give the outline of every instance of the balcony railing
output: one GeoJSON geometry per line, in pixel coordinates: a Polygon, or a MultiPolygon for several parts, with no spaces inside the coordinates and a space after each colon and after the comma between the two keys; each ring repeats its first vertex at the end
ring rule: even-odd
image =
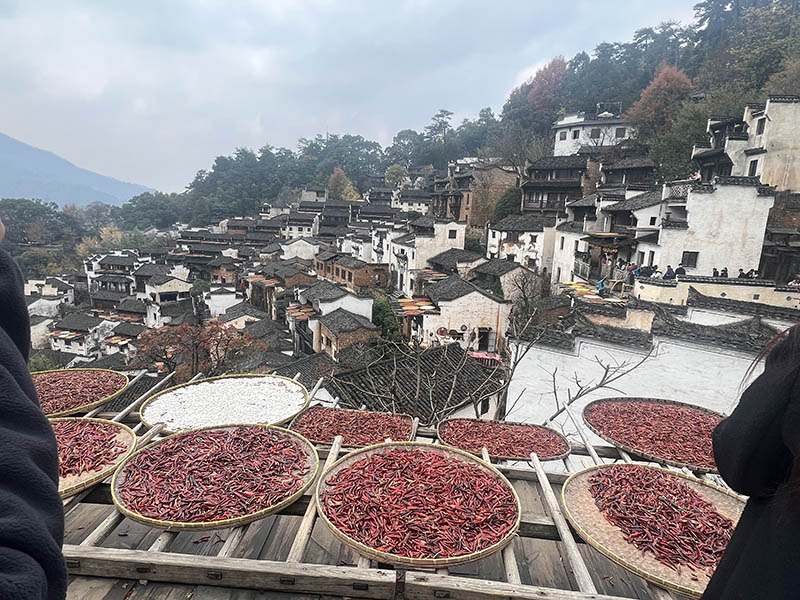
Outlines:
{"type": "Polygon", "coordinates": [[[576,258],[574,261],[574,265],[573,270],[575,275],[583,279],[588,280],[590,276],[591,267],[589,263],[576,258]]]}

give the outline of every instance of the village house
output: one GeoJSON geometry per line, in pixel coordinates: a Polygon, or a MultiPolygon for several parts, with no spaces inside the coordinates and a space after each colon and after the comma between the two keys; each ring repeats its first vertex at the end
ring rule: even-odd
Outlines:
{"type": "Polygon", "coordinates": [[[370,187],[368,191],[365,193],[364,198],[367,203],[372,206],[381,206],[390,207],[392,202],[393,195],[393,191],[391,188],[382,186],[378,186],[374,187],[370,187]]]}
{"type": "Polygon", "coordinates": [[[34,314],[30,316],[30,326],[31,348],[36,349],[51,348],[49,333],[49,326],[54,322],[54,318],[50,316],[43,316],[34,314]]]}
{"type": "Polygon", "coordinates": [[[491,291],[494,295],[513,302],[522,299],[529,305],[541,296],[542,279],[535,272],[513,261],[500,259],[491,259],[480,264],[469,272],[468,279],[484,289],[491,291]]]}
{"type": "Polygon", "coordinates": [[[429,212],[431,204],[431,195],[428,191],[410,188],[394,190],[391,205],[390,207],[404,211],[415,212],[425,215],[429,212]]]}
{"type": "Polygon", "coordinates": [[[213,283],[219,283],[223,284],[236,282],[238,273],[243,261],[240,259],[222,255],[215,258],[207,264],[208,280],[213,283]]]}
{"type": "Polygon", "coordinates": [[[136,298],[125,298],[114,308],[115,319],[131,322],[137,322],[144,321],[147,312],[147,308],[143,300],[136,298]]]}
{"type": "Polygon", "coordinates": [[[425,287],[425,295],[438,307],[438,312],[426,312],[421,315],[421,326],[411,332],[423,345],[444,345],[456,342],[465,349],[494,353],[499,352],[505,347],[505,339],[511,307],[511,301],[501,299],[478,286],[455,275],[444,278],[425,287]]]}
{"type": "Polygon", "coordinates": [[[219,286],[221,287],[212,288],[208,291],[204,293],[204,301],[209,311],[211,317],[215,318],[224,313],[230,307],[241,302],[242,298],[236,291],[235,286],[219,286]]]}
{"type": "Polygon", "coordinates": [[[283,216],[284,222],[281,232],[281,239],[290,239],[306,237],[310,237],[316,235],[319,225],[318,215],[311,213],[295,212],[291,212],[287,215],[283,216]]]}
{"type": "Polygon", "coordinates": [[[51,325],[52,329],[49,334],[50,340],[50,348],[55,351],[67,352],[85,357],[99,357],[102,351],[102,342],[111,332],[118,323],[76,312],[68,315],[51,325]]]}
{"type": "Polygon", "coordinates": [[[351,312],[343,308],[339,308],[318,318],[320,333],[320,347],[318,351],[323,351],[330,355],[336,361],[338,353],[355,344],[363,344],[377,339],[380,335],[380,328],[373,324],[370,319],[362,315],[351,312]]]}
{"type": "Polygon", "coordinates": [[[301,192],[299,200],[301,202],[318,202],[323,203],[327,201],[328,197],[328,191],[326,187],[320,186],[306,186],[301,192]]]}
{"type": "Polygon", "coordinates": [[[487,258],[498,258],[513,261],[529,268],[546,268],[550,266],[554,243],[554,233],[555,219],[545,219],[532,215],[510,215],[495,223],[489,224],[487,242],[487,258]]]}
{"type": "Polygon", "coordinates": [[[136,352],[136,344],[138,339],[147,329],[144,325],[135,323],[128,323],[127,322],[116,325],[110,335],[103,340],[102,349],[102,354],[107,356],[119,353],[125,356],[124,363],[129,362],[132,357],[136,352]]]}
{"type": "Polygon", "coordinates": [[[239,330],[243,330],[247,324],[269,318],[267,313],[258,309],[246,301],[242,301],[224,310],[226,311],[217,317],[218,322],[231,326],[239,330]]]}
{"type": "Polygon", "coordinates": [[[500,196],[508,189],[518,184],[518,179],[515,173],[499,166],[499,161],[479,161],[475,159],[463,159],[448,164],[448,177],[435,179],[431,205],[433,214],[440,218],[452,218],[458,221],[463,221],[473,227],[483,227],[489,219],[500,196]]]}
{"type": "MultiPolygon", "coordinates": [[[[271,319],[282,321],[285,317],[285,310],[289,303],[294,300],[294,289],[298,287],[306,287],[314,284],[317,280],[316,276],[310,272],[310,268],[303,263],[297,262],[293,263],[283,260],[277,260],[255,268],[241,279],[241,284],[245,299],[253,305],[269,314],[271,319]]],[[[296,257],[295,261],[303,260],[296,257]]]]}
{"type": "Polygon", "coordinates": [[[620,117],[621,107],[614,112],[604,110],[603,104],[598,104],[598,109],[595,115],[582,112],[565,115],[554,124],[552,128],[555,137],[554,156],[564,156],[576,154],[583,145],[606,146],[618,143],[633,136],[633,129],[620,117]]]}
{"type": "Polygon", "coordinates": [[[451,274],[456,274],[464,277],[473,269],[487,260],[481,254],[474,252],[458,248],[452,248],[443,252],[428,259],[428,263],[430,267],[440,273],[451,274]]]}
{"type": "Polygon", "coordinates": [[[341,284],[354,293],[360,293],[365,290],[376,286],[385,287],[388,283],[388,265],[379,263],[373,264],[337,252],[325,251],[317,255],[315,262],[315,272],[321,278],[332,282],[341,284]]]}
{"type": "Polygon", "coordinates": [[[354,258],[367,262],[373,262],[373,254],[372,235],[370,231],[365,229],[361,229],[347,234],[347,235],[338,239],[338,248],[342,253],[351,255],[354,258]]]}
{"type": "Polygon", "coordinates": [[[163,326],[177,326],[185,323],[194,324],[199,323],[199,319],[196,314],[192,297],[160,303],[152,302],[146,303],[147,311],[145,318],[145,325],[149,328],[159,328],[163,326]]]}
{"type": "Polygon", "coordinates": [[[30,316],[58,317],[60,314],[61,306],[64,302],[64,298],[58,295],[50,296],[41,296],[37,294],[25,296],[27,310],[30,316]]]}
{"type": "Polygon", "coordinates": [[[65,304],[75,304],[75,287],[64,280],[64,279],[56,277],[47,277],[39,280],[27,280],[24,285],[24,294],[27,296],[33,296],[60,297],[65,304]]]}
{"type": "Polygon", "coordinates": [[[160,304],[161,303],[184,299],[189,297],[192,284],[187,281],[168,275],[157,275],[148,279],[145,285],[145,295],[147,299],[160,304]]]}
{"type": "Polygon", "coordinates": [[[580,155],[559,155],[537,159],[528,166],[526,171],[527,175],[522,184],[522,214],[533,214],[541,216],[555,216],[564,212],[565,205],[570,202],[582,198],[584,194],[584,187],[590,179],[586,175],[587,159],[580,155]]]}
{"type": "Polygon", "coordinates": [[[282,258],[287,259],[297,257],[309,260],[313,260],[315,256],[319,253],[321,245],[320,241],[310,236],[299,237],[279,242],[281,249],[282,258]]]}
{"type": "Polygon", "coordinates": [[[384,257],[383,262],[388,260],[393,287],[408,296],[413,294],[415,273],[426,269],[430,258],[451,248],[464,248],[466,224],[444,219],[435,219],[431,217],[422,217],[408,223],[408,233],[390,239],[388,252],[384,257]]]}
{"type": "Polygon", "coordinates": [[[276,199],[261,203],[259,214],[259,217],[263,220],[269,220],[284,214],[288,214],[290,211],[289,205],[283,200],[277,197],[276,199]]]}
{"type": "Polygon", "coordinates": [[[369,297],[362,297],[349,293],[344,287],[322,280],[297,292],[297,300],[286,309],[286,318],[293,340],[295,355],[309,354],[319,352],[322,348],[320,318],[338,309],[343,309],[350,313],[371,319],[373,298],[369,297]]]}
{"type": "Polygon", "coordinates": [[[796,126],[800,119],[800,96],[784,95],[770,95],[764,104],[749,104],[745,107],[743,118],[709,118],[707,126],[710,142],[694,144],[692,159],[699,164],[702,182],[712,182],[715,176],[758,177],[762,184],[773,186],[779,191],[800,191],[800,170],[796,167],[800,154],[800,142],[796,134],[796,126]]]}
{"type": "Polygon", "coordinates": [[[87,278],[88,288],[90,292],[101,289],[107,291],[114,291],[118,292],[125,291],[129,293],[135,284],[133,273],[146,261],[140,258],[134,250],[119,250],[103,254],[96,254],[89,257],[84,261],[84,267],[87,278]],[[107,278],[96,283],[95,280],[103,276],[117,276],[112,281],[107,278]]]}

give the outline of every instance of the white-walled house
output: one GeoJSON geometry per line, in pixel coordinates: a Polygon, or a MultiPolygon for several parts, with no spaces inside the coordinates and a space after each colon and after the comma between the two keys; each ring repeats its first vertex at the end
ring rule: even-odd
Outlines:
{"type": "Polygon", "coordinates": [[[422,329],[413,332],[425,346],[448,344],[456,342],[464,349],[491,352],[499,352],[505,346],[505,339],[512,302],[497,297],[476,285],[457,276],[453,275],[447,278],[426,286],[425,293],[435,304],[439,313],[425,313],[422,317],[422,329]]]}
{"type": "Polygon", "coordinates": [[[430,258],[452,248],[464,248],[466,224],[450,220],[441,220],[428,217],[422,217],[409,223],[410,233],[391,239],[388,257],[388,261],[394,288],[408,296],[413,296],[415,272],[426,268],[430,258]]]}
{"type": "Polygon", "coordinates": [[[300,258],[310,260],[319,253],[321,245],[320,241],[310,236],[299,237],[279,242],[282,250],[282,258],[287,260],[293,258],[300,258]]]}
{"type": "Polygon", "coordinates": [[[102,351],[102,342],[118,323],[100,318],[78,313],[70,313],[60,320],[53,324],[50,333],[50,346],[52,350],[72,353],[88,357],[99,357],[102,351]]]}
{"type": "Polygon", "coordinates": [[[213,288],[204,294],[204,300],[212,318],[217,317],[222,314],[230,307],[242,301],[241,297],[237,295],[235,288],[232,286],[224,286],[213,288]]]}
{"type": "Polygon", "coordinates": [[[176,277],[159,275],[149,278],[145,285],[145,297],[157,303],[160,303],[184,299],[189,297],[192,284],[176,277]]]}
{"type": "Polygon", "coordinates": [[[412,211],[427,215],[430,211],[432,199],[431,193],[424,190],[409,188],[394,190],[391,203],[391,207],[405,211],[412,211]]]}
{"type": "Polygon", "coordinates": [[[555,138],[553,156],[571,155],[578,152],[583,145],[598,146],[611,146],[633,136],[633,129],[618,115],[605,111],[595,115],[591,115],[584,112],[566,115],[557,121],[552,128],[555,138]]]}
{"type": "Polygon", "coordinates": [[[497,223],[489,224],[487,243],[487,258],[497,258],[511,260],[523,266],[530,268],[550,267],[554,234],[552,229],[555,224],[553,219],[547,220],[531,215],[509,215],[497,223]]]}

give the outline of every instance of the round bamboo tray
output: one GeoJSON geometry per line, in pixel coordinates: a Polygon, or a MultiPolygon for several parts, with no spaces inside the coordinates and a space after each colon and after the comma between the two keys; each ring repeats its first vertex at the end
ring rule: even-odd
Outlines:
{"type": "Polygon", "coordinates": [[[591,407],[610,402],[638,403],[643,404],[662,404],[679,406],[693,409],[699,412],[714,415],[725,418],[722,414],[712,410],[690,404],[672,400],[653,398],[616,397],[596,400],[591,402],[585,406],[582,412],[582,418],[587,427],[598,436],[611,444],[635,457],[664,465],[685,468],[697,473],[717,473],[718,470],[668,459],[625,444],[600,431],[591,424],[587,418],[587,414],[591,407]]]}
{"type": "MultiPolygon", "coordinates": [[[[583,540],[617,564],[648,581],[678,593],[694,598],[701,596],[711,578],[703,571],[692,571],[687,567],[679,573],[660,562],[650,553],[645,554],[623,538],[622,532],[608,521],[597,507],[589,490],[588,478],[595,472],[615,465],[598,465],[576,472],[569,477],[562,488],[562,503],[566,517],[583,540]],[[697,581],[691,579],[694,573],[697,581]]],[[[660,468],[638,465],[643,468],[665,472],[680,479],[707,501],[713,504],[716,510],[736,523],[744,508],[744,502],[737,496],[729,491],[681,473],[660,468]]]]}
{"type": "Polygon", "coordinates": [[[319,467],[319,459],[315,447],[303,436],[283,428],[264,424],[230,424],[232,425],[206,427],[172,435],[152,443],[137,451],[120,464],[114,474],[111,484],[112,500],[119,511],[130,519],[152,527],[169,531],[209,531],[244,525],[263,518],[281,510],[299,499],[311,485],[316,477],[319,467]],[[202,522],[183,522],[150,518],[128,509],[118,495],[118,488],[125,483],[125,467],[139,455],[168,440],[202,431],[223,430],[232,429],[241,426],[274,429],[294,437],[299,441],[308,458],[309,470],[301,487],[290,496],[273,505],[255,512],[228,519],[202,522]]]}
{"type": "MultiPolygon", "coordinates": [[[[350,409],[335,408],[329,410],[335,410],[345,412],[354,412],[366,414],[388,415],[399,416],[403,417],[408,420],[409,426],[409,438],[402,440],[392,440],[395,441],[410,441],[413,434],[413,417],[405,413],[390,413],[350,409]]],[[[303,416],[307,411],[316,407],[328,408],[321,405],[310,406],[306,405],[301,412],[294,416],[288,428],[293,430],[303,416]]],[[[318,439],[306,436],[314,445],[331,445],[332,441],[318,439]]],[[[342,447],[351,448],[357,448],[366,447],[363,445],[348,445],[344,442],[342,447]]]]}
{"type": "Polygon", "coordinates": [[[322,474],[316,487],[315,498],[319,516],[334,535],[343,543],[361,555],[384,563],[415,568],[423,567],[442,568],[466,563],[482,559],[501,550],[513,541],[521,520],[521,504],[517,492],[503,474],[491,465],[460,449],[431,444],[426,442],[411,442],[391,442],[373,445],[352,452],[337,461],[322,474]],[[437,452],[445,456],[476,465],[506,485],[513,494],[517,508],[517,518],[512,528],[503,539],[489,547],[477,552],[453,557],[431,558],[412,558],[384,552],[368,546],[350,537],[334,525],[328,518],[322,505],[321,496],[327,488],[329,479],[343,469],[348,467],[357,461],[370,455],[388,452],[395,449],[418,449],[430,452],[437,452]]]}
{"type": "MultiPolygon", "coordinates": [[[[176,385],[161,391],[149,398],[140,406],[139,413],[140,421],[148,427],[153,427],[157,423],[151,423],[144,417],[147,407],[158,399],[177,389],[191,386],[206,382],[223,379],[240,378],[269,378],[286,380],[297,386],[302,390],[305,399],[300,409],[296,412],[283,419],[277,421],[263,424],[280,426],[289,422],[306,409],[310,401],[309,393],[305,386],[291,378],[277,375],[267,374],[232,374],[200,379],[185,383],[176,385]]],[[[216,426],[228,426],[234,424],[224,423],[209,423],[207,426],[191,429],[194,431],[216,426]]],[[[172,434],[187,430],[174,431],[165,428],[161,431],[166,434],[172,434]]]]}
{"type": "Polygon", "coordinates": [[[102,481],[112,474],[122,462],[129,458],[135,451],[137,437],[131,428],[123,424],[102,419],[79,417],[68,417],[64,418],[49,418],[50,423],[69,421],[93,421],[116,426],[119,430],[114,440],[126,444],[126,451],[114,459],[113,463],[99,470],[90,471],[77,475],[59,478],[59,494],[64,498],[74,495],[102,481]]]}
{"type": "Polygon", "coordinates": [[[107,403],[121,394],[126,388],[129,382],[129,377],[123,373],[109,369],[91,368],[77,368],[75,369],[57,369],[33,372],[30,376],[53,373],[68,373],[78,371],[99,371],[111,373],[124,377],[125,383],[115,392],[98,400],[75,407],[70,409],[45,415],[50,418],[73,415],[77,413],[87,411],[107,403]]]}
{"type": "MultiPolygon", "coordinates": [[[[538,455],[541,461],[561,460],[569,456],[571,449],[569,442],[562,434],[550,428],[533,424],[519,422],[497,421],[486,421],[478,419],[452,418],[443,421],[438,424],[436,429],[437,437],[441,442],[449,447],[459,448],[446,440],[442,433],[443,426],[452,421],[463,420],[484,423],[500,423],[510,425],[514,425],[546,430],[557,436],[564,444],[567,450],[559,455],[548,456],[538,455]]],[[[496,455],[489,453],[491,459],[498,460],[513,461],[530,460],[530,454],[514,456],[506,456],[496,455]]]]}

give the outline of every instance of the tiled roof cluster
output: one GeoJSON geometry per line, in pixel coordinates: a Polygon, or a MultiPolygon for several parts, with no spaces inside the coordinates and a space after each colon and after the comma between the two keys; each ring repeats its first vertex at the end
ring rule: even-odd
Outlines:
{"type": "Polygon", "coordinates": [[[496,392],[502,387],[502,381],[499,372],[486,368],[478,361],[468,356],[457,343],[445,346],[432,347],[402,358],[390,358],[363,368],[338,374],[325,385],[332,395],[339,397],[345,407],[358,408],[364,404],[371,410],[402,412],[418,417],[423,424],[432,424],[465,404],[496,392]]]}
{"type": "Polygon", "coordinates": [[[337,336],[343,333],[355,331],[359,329],[377,330],[378,328],[371,320],[361,315],[350,312],[343,308],[339,308],[319,318],[320,323],[326,327],[330,332],[337,336]]]}

